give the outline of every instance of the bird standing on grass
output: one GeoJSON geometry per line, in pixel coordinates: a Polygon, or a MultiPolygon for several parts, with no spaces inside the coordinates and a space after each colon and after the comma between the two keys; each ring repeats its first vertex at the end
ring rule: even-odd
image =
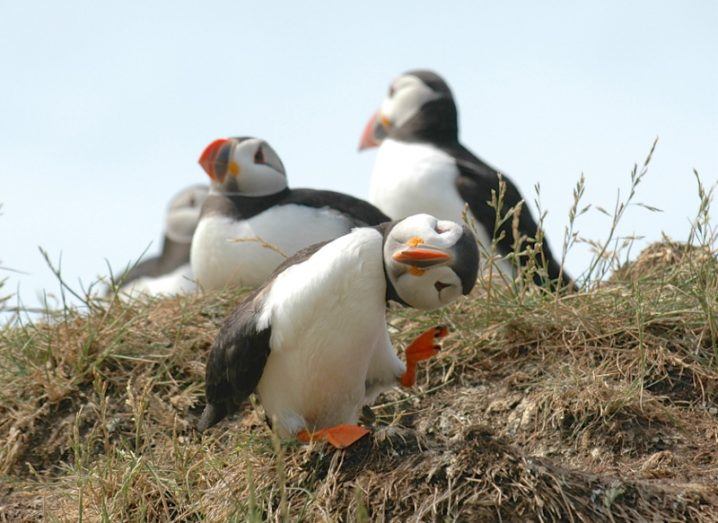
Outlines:
{"type": "Polygon", "coordinates": [[[301,249],[318,242],[334,239],[358,226],[373,225],[389,221],[389,218],[369,203],[345,194],[330,191],[288,188],[285,169],[278,155],[267,142],[257,138],[241,137],[215,140],[204,150],[199,162],[212,181],[210,194],[202,210],[201,218],[192,245],[191,264],[198,283],[203,289],[216,289],[231,285],[258,286],[267,279],[281,262],[301,249]]]}
{"type": "MultiPolygon", "coordinates": [[[[500,191],[499,172],[469,151],[459,142],[457,108],[448,85],[439,75],[427,70],[408,71],[393,81],[379,111],[370,118],[360,141],[359,150],[379,146],[370,184],[370,201],[394,220],[416,213],[425,212],[440,218],[461,222],[466,204],[477,227],[476,233],[485,250],[490,250],[496,224],[496,209],[489,205],[493,191],[498,195],[500,191]]],[[[520,192],[510,179],[503,177],[505,192],[501,216],[513,207],[519,209],[516,224],[520,239],[514,236],[514,220],[509,218],[499,226],[497,248],[502,257],[509,254],[519,245],[518,251],[522,251],[539,237],[540,231],[527,206],[523,204],[520,192]]],[[[554,257],[545,238],[541,237],[537,264],[546,266],[546,271],[536,271],[533,278],[536,284],[564,287],[573,284],[554,257]]],[[[513,278],[516,269],[504,259],[499,262],[499,269],[513,278]]],[[[532,257],[523,253],[518,258],[519,265],[526,266],[532,257]]]]}
{"type": "Polygon", "coordinates": [[[296,437],[301,440],[324,439],[342,449],[369,432],[356,424],[361,407],[371,403],[380,392],[398,383],[408,387],[414,384],[416,363],[438,353],[437,340],[446,335],[446,328],[436,326],[423,334],[406,349],[406,365],[397,356],[390,341],[386,321],[386,303],[390,299],[411,307],[428,310],[441,307],[470,292],[476,280],[479,256],[476,240],[467,227],[427,215],[415,215],[400,221],[373,227],[358,228],[335,240],[305,249],[283,264],[266,284],[247,296],[222,327],[211,348],[206,370],[206,406],[198,425],[199,431],[204,431],[238,408],[252,392],[256,391],[270,422],[281,437],[296,437]]]}
{"type": "Polygon", "coordinates": [[[184,189],[173,197],[169,205],[165,222],[165,229],[161,255],[142,261],[119,278],[120,285],[119,292],[120,297],[130,299],[143,294],[150,295],[170,295],[191,292],[196,289],[190,266],[190,249],[193,235],[198,223],[201,209],[208,192],[208,187],[204,185],[194,185],[184,189]]]}

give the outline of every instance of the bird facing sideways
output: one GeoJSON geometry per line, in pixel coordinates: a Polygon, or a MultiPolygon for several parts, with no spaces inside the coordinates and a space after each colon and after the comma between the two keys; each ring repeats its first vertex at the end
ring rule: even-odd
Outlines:
{"type": "Polygon", "coordinates": [[[120,285],[118,295],[124,299],[131,299],[143,295],[168,295],[192,292],[196,289],[190,266],[190,251],[193,235],[199,221],[201,208],[207,196],[209,187],[198,184],[187,187],[175,195],[170,201],[165,221],[165,231],[160,255],[143,261],[118,278],[120,285]]]}
{"type": "MultiPolygon", "coordinates": [[[[496,223],[496,210],[489,205],[493,190],[498,196],[500,187],[499,172],[467,149],[459,141],[457,108],[451,91],[445,81],[436,73],[425,70],[414,70],[401,75],[393,81],[379,111],[372,116],[366,126],[360,141],[359,150],[378,146],[370,187],[370,201],[394,220],[423,211],[443,219],[461,222],[466,204],[476,225],[478,239],[484,249],[490,251],[496,223]]],[[[533,246],[535,237],[541,240],[538,265],[546,267],[546,271],[535,271],[533,278],[535,284],[573,288],[572,280],[560,267],[527,206],[523,203],[518,214],[517,228],[520,238],[514,238],[514,221],[511,217],[501,224],[497,233],[499,254],[505,256],[513,251],[518,243],[518,265],[528,266],[531,256],[524,252],[527,246],[533,246]]],[[[504,175],[505,193],[501,215],[520,204],[522,197],[516,185],[504,175]]],[[[516,274],[516,267],[503,258],[498,265],[500,270],[512,279],[516,274]]]]}
{"type": "Polygon", "coordinates": [[[373,227],[358,228],[335,240],[309,247],[285,262],[268,282],[248,295],[224,324],[211,348],[206,369],[206,406],[197,427],[202,432],[236,410],[252,392],[256,392],[270,422],[281,438],[296,437],[302,441],[324,439],[341,449],[367,434],[367,430],[356,425],[361,407],[373,402],[379,393],[396,384],[413,386],[417,361],[429,358],[438,352],[437,339],[446,335],[446,328],[430,328],[406,349],[406,364],[399,359],[392,346],[386,324],[386,307],[388,299],[419,309],[436,309],[470,292],[476,281],[479,254],[476,240],[467,227],[423,214],[373,227]]]}
{"type": "Polygon", "coordinates": [[[358,226],[377,225],[390,219],[369,203],[345,194],[330,191],[289,188],[284,166],[275,150],[264,140],[248,137],[215,140],[207,146],[198,161],[212,181],[210,194],[204,205],[192,246],[191,257],[192,268],[198,283],[203,289],[217,289],[230,285],[257,286],[264,282],[282,261],[298,251],[315,243],[336,238],[358,226]]]}

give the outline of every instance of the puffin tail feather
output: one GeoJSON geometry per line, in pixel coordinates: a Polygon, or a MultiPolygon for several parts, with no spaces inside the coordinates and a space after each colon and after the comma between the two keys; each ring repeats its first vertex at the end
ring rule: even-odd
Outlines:
{"type": "Polygon", "coordinates": [[[208,402],[197,425],[197,428],[200,433],[214,425],[224,418],[226,414],[226,407],[209,403],[208,402]]]}

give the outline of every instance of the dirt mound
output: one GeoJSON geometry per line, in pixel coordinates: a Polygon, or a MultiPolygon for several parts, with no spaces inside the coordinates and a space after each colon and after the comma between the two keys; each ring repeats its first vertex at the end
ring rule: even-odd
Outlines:
{"type": "Polygon", "coordinates": [[[118,302],[96,306],[86,315],[68,310],[50,322],[7,328],[0,332],[0,450],[0,515],[8,520],[66,519],[109,520],[280,520],[498,520],[567,521],[718,520],[717,454],[718,432],[718,270],[712,256],[673,244],[650,249],[609,281],[577,294],[557,296],[538,289],[501,287],[479,289],[471,298],[433,314],[392,307],[390,319],[393,342],[400,348],[429,326],[444,322],[452,328],[439,357],[421,368],[414,391],[392,390],[365,412],[364,423],[372,428],[372,435],[342,453],[320,445],[278,442],[266,426],[260,408],[249,404],[244,413],[218,425],[201,438],[192,428],[203,402],[203,371],[207,351],[222,319],[240,298],[237,292],[125,305],[118,302]]]}
{"type": "Polygon", "coordinates": [[[627,263],[614,272],[610,281],[628,281],[648,277],[665,277],[669,273],[676,270],[694,271],[704,268],[708,265],[718,265],[718,261],[708,248],[674,241],[664,238],[664,240],[652,244],[645,248],[635,260],[627,263]]]}

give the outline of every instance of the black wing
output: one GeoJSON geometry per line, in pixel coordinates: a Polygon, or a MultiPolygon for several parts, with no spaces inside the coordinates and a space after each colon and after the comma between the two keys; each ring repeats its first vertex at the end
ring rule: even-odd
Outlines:
{"type": "Polygon", "coordinates": [[[358,226],[366,225],[373,226],[392,220],[373,205],[361,199],[342,193],[331,191],[307,189],[293,189],[289,197],[285,199],[282,203],[296,203],[317,208],[329,207],[349,216],[355,221],[358,226]]]}
{"type": "Polygon", "coordinates": [[[266,284],[249,294],[225,322],[211,348],[206,368],[206,379],[205,386],[207,403],[198,425],[198,430],[202,432],[236,410],[257,387],[270,352],[271,325],[261,330],[257,328],[257,318],[260,312],[264,297],[269,290],[274,277],[289,267],[306,260],[329,241],[318,243],[301,250],[283,262],[275,271],[266,284]]]}
{"type": "Polygon", "coordinates": [[[202,432],[218,422],[227,415],[237,410],[255,389],[259,382],[270,351],[271,326],[261,330],[257,330],[256,319],[264,288],[260,288],[247,297],[225,322],[211,348],[206,368],[206,381],[205,386],[207,403],[198,425],[198,430],[202,432]]]}
{"type": "MultiPolygon", "coordinates": [[[[455,158],[460,174],[456,183],[460,195],[468,204],[475,218],[486,227],[490,235],[493,231],[496,220],[496,210],[487,203],[491,201],[493,190],[498,196],[500,187],[499,175],[498,171],[474,155],[461,145],[457,144],[446,151],[455,158]]],[[[544,264],[550,281],[546,282],[543,274],[537,271],[534,275],[534,281],[538,286],[547,284],[554,289],[561,276],[559,287],[574,288],[574,283],[565,271],[561,271],[560,265],[553,255],[546,238],[543,236],[541,248],[542,259],[537,260],[539,264],[544,264]]],[[[527,205],[523,204],[519,215],[518,232],[530,241],[538,236],[539,229],[527,205]]],[[[508,219],[501,225],[497,234],[501,236],[497,246],[500,253],[505,255],[513,251],[515,242],[512,220],[508,219]]],[[[516,185],[508,177],[503,176],[506,187],[504,196],[502,214],[519,204],[523,199],[516,185]]],[[[521,255],[519,259],[520,266],[525,266],[529,261],[528,255],[521,255]]]]}

